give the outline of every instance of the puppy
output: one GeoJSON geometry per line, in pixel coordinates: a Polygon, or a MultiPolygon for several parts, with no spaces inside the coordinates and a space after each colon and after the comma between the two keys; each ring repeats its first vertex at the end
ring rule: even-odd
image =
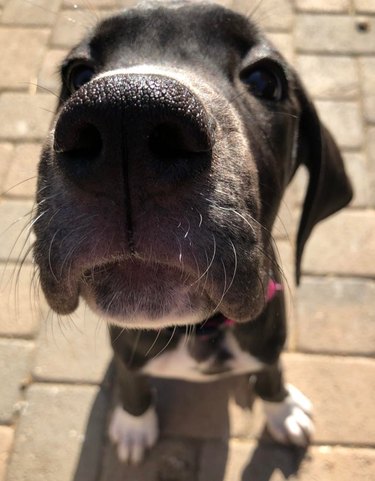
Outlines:
{"type": "Polygon", "coordinates": [[[117,446],[120,459],[138,462],[158,438],[158,425],[147,376],[153,375],[208,383],[222,376],[247,373],[255,375],[254,389],[264,403],[268,429],[277,441],[305,446],[313,433],[309,402],[296,388],[284,384],[279,358],[287,334],[282,281],[272,244],[271,230],[285,189],[300,165],[308,167],[309,181],[296,243],[296,272],[298,281],[303,248],[315,224],[349,203],[352,193],[339,152],[328,130],[321,123],[296,73],[252,21],[218,5],[183,2],[130,9],[100,22],[91,33],[69,53],[61,68],[62,88],[56,115],[41,156],[37,199],[35,260],[39,268],[42,287],[51,308],[59,314],[73,313],[81,298],[109,323],[117,370],[121,403],[114,411],[110,425],[110,437],[117,446]]]}

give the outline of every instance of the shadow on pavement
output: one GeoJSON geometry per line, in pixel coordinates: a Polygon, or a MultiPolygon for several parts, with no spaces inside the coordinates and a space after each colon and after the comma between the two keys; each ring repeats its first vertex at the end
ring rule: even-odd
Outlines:
{"type": "Polygon", "coordinates": [[[263,481],[296,479],[301,463],[305,457],[306,453],[305,449],[294,447],[283,446],[267,441],[263,440],[268,437],[267,433],[263,433],[261,440],[257,444],[248,463],[242,473],[242,477],[239,481],[263,481]]]}
{"type": "Polygon", "coordinates": [[[150,451],[142,464],[138,466],[130,466],[118,461],[116,451],[107,438],[106,429],[110,405],[114,403],[112,367],[110,366],[91,410],[87,425],[85,436],[73,481],[224,481],[270,481],[277,470],[283,476],[276,479],[286,479],[297,473],[303,454],[299,450],[283,447],[267,442],[267,434],[263,435],[261,441],[249,448],[249,459],[245,463],[242,473],[238,479],[227,479],[229,452],[230,424],[228,406],[229,398],[235,399],[237,404],[242,407],[248,407],[251,403],[251,393],[247,396],[243,389],[248,384],[242,377],[204,384],[189,383],[178,381],[154,379],[153,383],[157,391],[157,407],[161,429],[161,437],[156,446],[150,451]]]}

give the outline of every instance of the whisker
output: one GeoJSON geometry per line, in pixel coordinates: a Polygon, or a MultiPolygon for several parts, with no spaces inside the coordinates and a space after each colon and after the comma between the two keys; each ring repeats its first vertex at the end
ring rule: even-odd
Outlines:
{"type": "Polygon", "coordinates": [[[36,175],[25,179],[13,185],[8,189],[6,191],[0,192],[0,195],[3,196],[7,196],[12,190],[21,185],[24,183],[25,183],[36,178],[37,177],[36,175]]]}
{"type": "MultiPolygon", "coordinates": [[[[117,334],[116,338],[111,342],[116,343],[125,331],[126,329],[124,326],[120,331],[118,335],[117,334]]],[[[110,323],[108,321],[107,323],[108,327],[110,327],[110,323]]]]}
{"type": "Polygon", "coordinates": [[[213,233],[213,253],[210,261],[207,267],[200,277],[190,284],[190,286],[192,286],[199,282],[208,272],[212,266],[216,255],[216,250],[217,248],[216,243],[216,239],[214,235],[213,233]]]}
{"type": "Polygon", "coordinates": [[[53,269],[52,264],[51,256],[53,243],[56,237],[60,231],[60,229],[56,230],[52,238],[49,246],[48,255],[48,261],[50,270],[56,282],[58,282],[58,280],[55,274],[53,269]]]}
{"type": "Polygon", "coordinates": [[[27,85],[35,87],[49,93],[55,97],[60,101],[62,101],[63,100],[61,96],[52,90],[42,85],[37,82],[33,82],[29,81],[30,82],[20,82],[20,85],[27,85]]]}
{"type": "Polygon", "coordinates": [[[161,331],[161,329],[159,329],[157,333],[153,342],[150,347],[147,351],[145,355],[146,358],[150,352],[151,352],[155,345],[160,335],[161,331]]]}
{"type": "Polygon", "coordinates": [[[176,326],[174,326],[172,333],[168,341],[164,347],[159,351],[160,352],[153,357],[155,358],[161,355],[167,348],[171,342],[176,331],[176,326]]]}

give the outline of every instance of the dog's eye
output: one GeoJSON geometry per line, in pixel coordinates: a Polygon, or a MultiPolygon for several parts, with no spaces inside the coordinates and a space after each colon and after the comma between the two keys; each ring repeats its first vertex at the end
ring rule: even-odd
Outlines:
{"type": "Polygon", "coordinates": [[[280,75],[276,72],[270,69],[261,67],[263,68],[253,68],[242,73],[241,78],[242,82],[247,85],[252,94],[257,97],[267,100],[276,101],[280,101],[284,96],[284,83],[283,83],[280,75]]]}
{"type": "Polygon", "coordinates": [[[70,70],[68,81],[68,85],[70,92],[74,92],[80,88],[81,86],[90,81],[93,77],[95,73],[93,68],[87,65],[77,65],[70,70]]]}

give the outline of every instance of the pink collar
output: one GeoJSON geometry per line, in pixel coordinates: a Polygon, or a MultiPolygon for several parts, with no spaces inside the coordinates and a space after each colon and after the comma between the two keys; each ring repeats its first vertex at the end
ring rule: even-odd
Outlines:
{"type": "Polygon", "coordinates": [[[282,284],[278,283],[272,279],[269,279],[267,290],[266,301],[269,302],[274,298],[277,292],[283,291],[283,287],[282,284]]]}

